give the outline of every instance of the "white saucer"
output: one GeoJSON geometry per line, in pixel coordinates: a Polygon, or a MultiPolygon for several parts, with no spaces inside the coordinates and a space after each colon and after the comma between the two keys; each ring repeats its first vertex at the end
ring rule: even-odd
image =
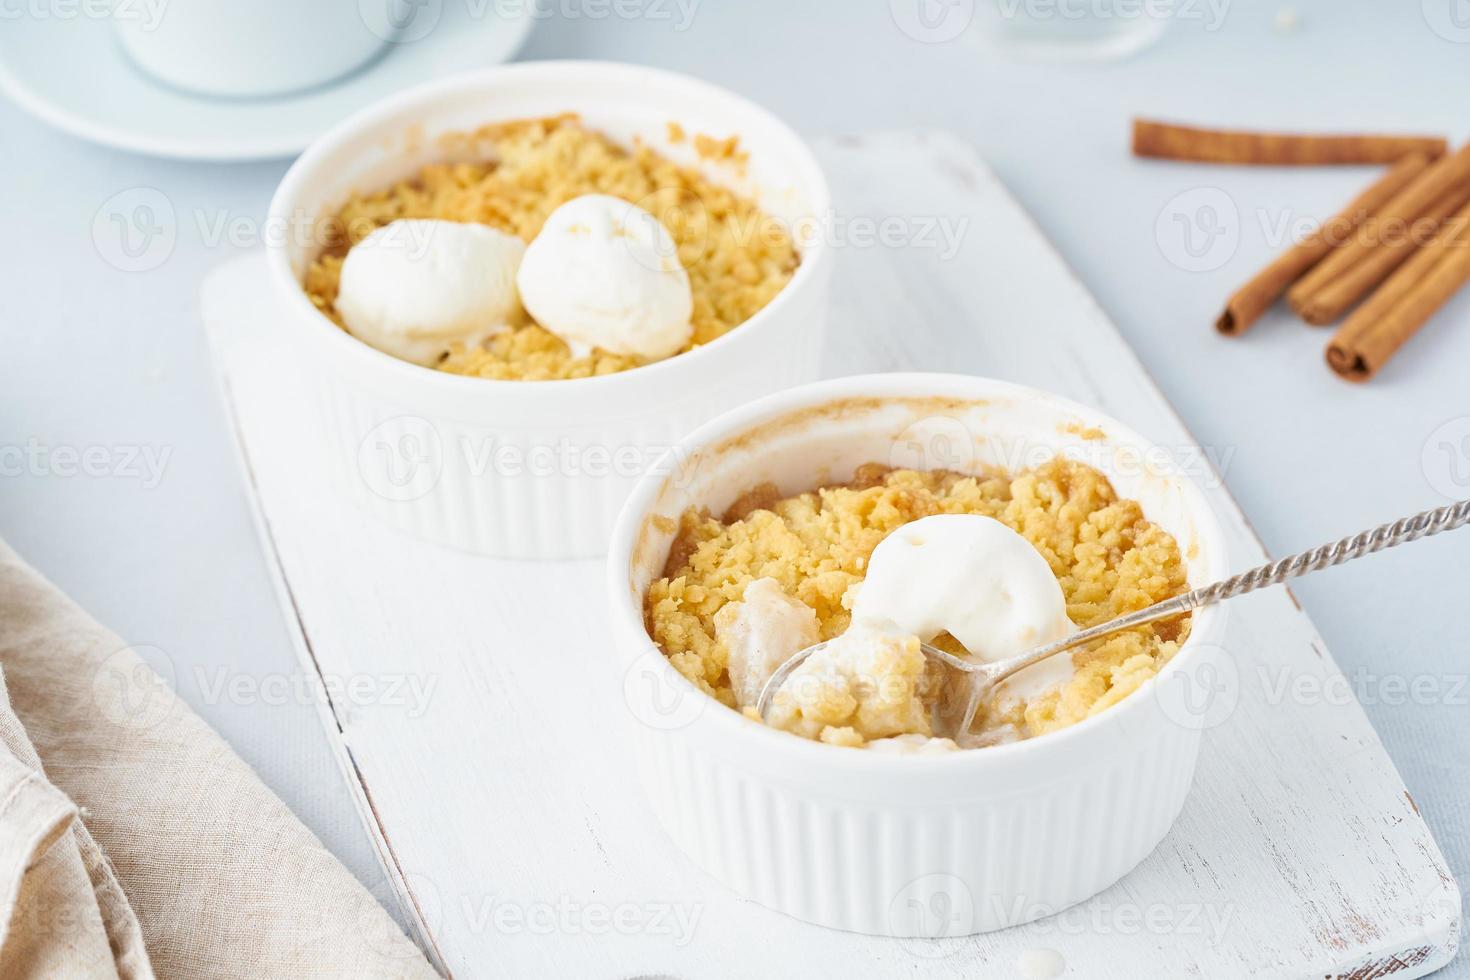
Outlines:
{"type": "Polygon", "coordinates": [[[427,79],[504,62],[518,50],[534,24],[533,4],[501,4],[506,12],[494,13],[496,5],[443,0],[434,28],[418,40],[388,45],[383,55],[345,79],[303,93],[264,99],[216,99],[190,95],[151,79],[127,59],[107,18],[20,17],[8,20],[0,34],[0,88],[33,115],[84,139],[145,154],[196,160],[240,160],[294,156],[329,127],[369,103],[427,79]]]}

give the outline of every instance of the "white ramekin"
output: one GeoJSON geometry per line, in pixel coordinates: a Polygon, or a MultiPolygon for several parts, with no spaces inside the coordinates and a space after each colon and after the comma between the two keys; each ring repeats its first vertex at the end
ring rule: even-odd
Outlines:
{"type": "Polygon", "coordinates": [[[1216,518],[1196,485],[1171,473],[1170,455],[1108,417],[1039,391],[983,378],[932,374],[894,374],[844,378],[787,391],[726,414],[687,437],[666,474],[650,474],[632,494],[616,528],[607,567],[611,618],[640,773],[655,812],[672,837],[696,862],[746,897],[806,921],[867,934],[940,937],[992,930],[1049,915],[1096,894],[1132,869],[1162,840],[1180,811],[1191,782],[1201,733],[1184,674],[1220,652],[1212,643],[1223,621],[1218,607],[1196,611],[1191,637],[1157,678],[1117,705],[1073,727],[1032,740],[947,756],[902,757],[827,746],[755,724],[698,691],[671,667],[647,634],[641,602],[649,582],[660,575],[680,513],[694,505],[719,513],[742,491],[769,480],[787,494],[849,477],[865,461],[917,468],[1026,467],[1058,453],[1075,454],[1108,474],[1119,494],[1139,501],[1148,517],[1176,536],[1195,586],[1224,576],[1228,564],[1216,518]]]}
{"type": "Polygon", "coordinates": [[[361,502],[399,529],[460,550],[514,558],[571,558],[603,554],[618,509],[636,480],[681,436],[721,411],[816,377],[827,305],[831,258],[817,229],[830,209],[825,178],[809,149],[786,125],[750,102],[692,78],[638,67],[594,62],[542,62],[494,68],[422,85],[354,116],[317,141],[289,170],[271,203],[269,259],[280,306],[321,396],[323,449],[361,502]],[[767,214],[797,230],[802,263],[791,281],[759,314],[712,343],[664,361],[616,375],[564,381],[514,382],[454,376],[400,361],[355,340],[316,311],[302,290],[303,275],[322,245],[324,225],[352,191],[380,188],[452,153],[441,138],[500,121],[570,112],[625,145],[638,138],[674,160],[700,166],[712,179],[756,198],[767,214]],[[689,142],[669,143],[670,121],[692,134],[737,135],[749,161],[743,169],[700,161],[689,142]]]}

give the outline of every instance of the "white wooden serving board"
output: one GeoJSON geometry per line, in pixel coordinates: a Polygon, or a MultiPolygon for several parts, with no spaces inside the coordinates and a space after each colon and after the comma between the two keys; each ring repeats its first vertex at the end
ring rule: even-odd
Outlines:
{"type": "MultiPolygon", "coordinates": [[[[1071,978],[1414,977],[1433,971],[1455,955],[1461,899],[1439,850],[1359,706],[1339,698],[1279,697],[1283,677],[1308,686],[1343,682],[1313,626],[1284,589],[1235,601],[1225,642],[1238,669],[1239,706],[1206,734],[1194,790],[1174,831],[1149,859],[1114,888],[1069,912],[997,934],[932,941],[883,940],[810,927],[741,899],[691,865],[665,838],[642,799],[622,744],[626,710],[605,634],[601,563],[516,563],[474,558],[422,544],[374,523],[338,499],[302,431],[304,388],[282,339],[260,256],[223,266],[204,284],[203,306],[265,544],[305,668],[323,678],[323,716],[391,880],[429,953],[454,977],[705,977],[1016,976],[1021,953],[1042,947],[1062,954],[1071,978]]],[[[1168,447],[1193,442],[1113,326],[995,177],[968,146],[942,133],[891,133],[832,140],[820,145],[843,223],[825,373],[910,369],[974,372],[1048,388],[1114,415],[1168,447]],[[861,235],[886,225],[908,244],[875,244],[861,235]],[[959,252],[945,254],[943,228],[962,232],[959,252]]],[[[1211,487],[1238,569],[1264,561],[1265,553],[1227,491],[1211,487]]]]}

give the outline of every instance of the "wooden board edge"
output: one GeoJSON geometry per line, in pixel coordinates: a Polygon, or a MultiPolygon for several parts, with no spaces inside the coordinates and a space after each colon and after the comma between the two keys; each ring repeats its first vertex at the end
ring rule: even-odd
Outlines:
{"type": "Polygon", "coordinates": [[[315,655],[280,556],[270,521],[264,510],[261,494],[232,393],[229,374],[227,317],[212,315],[212,295],[224,288],[221,283],[251,264],[264,265],[260,253],[235,259],[209,272],[200,287],[200,314],[204,324],[216,394],[224,412],[234,458],[246,491],[247,505],[273,592],[282,613],[282,620],[299,664],[311,679],[322,729],[359,816],[368,834],[380,868],[388,882],[402,918],[409,924],[411,937],[441,975],[453,979],[424,918],[419,899],[415,896],[372,802],[372,794],[348,744],[323,671],[315,655]]]}

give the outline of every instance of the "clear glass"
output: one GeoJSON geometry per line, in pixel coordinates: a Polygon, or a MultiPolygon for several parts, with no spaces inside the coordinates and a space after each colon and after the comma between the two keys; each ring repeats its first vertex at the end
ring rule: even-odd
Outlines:
{"type": "Polygon", "coordinates": [[[1162,36],[1174,11],[1174,0],[976,0],[976,23],[979,34],[991,46],[1006,54],[1040,60],[1099,60],[1127,57],[1154,43],[1162,36]]]}

